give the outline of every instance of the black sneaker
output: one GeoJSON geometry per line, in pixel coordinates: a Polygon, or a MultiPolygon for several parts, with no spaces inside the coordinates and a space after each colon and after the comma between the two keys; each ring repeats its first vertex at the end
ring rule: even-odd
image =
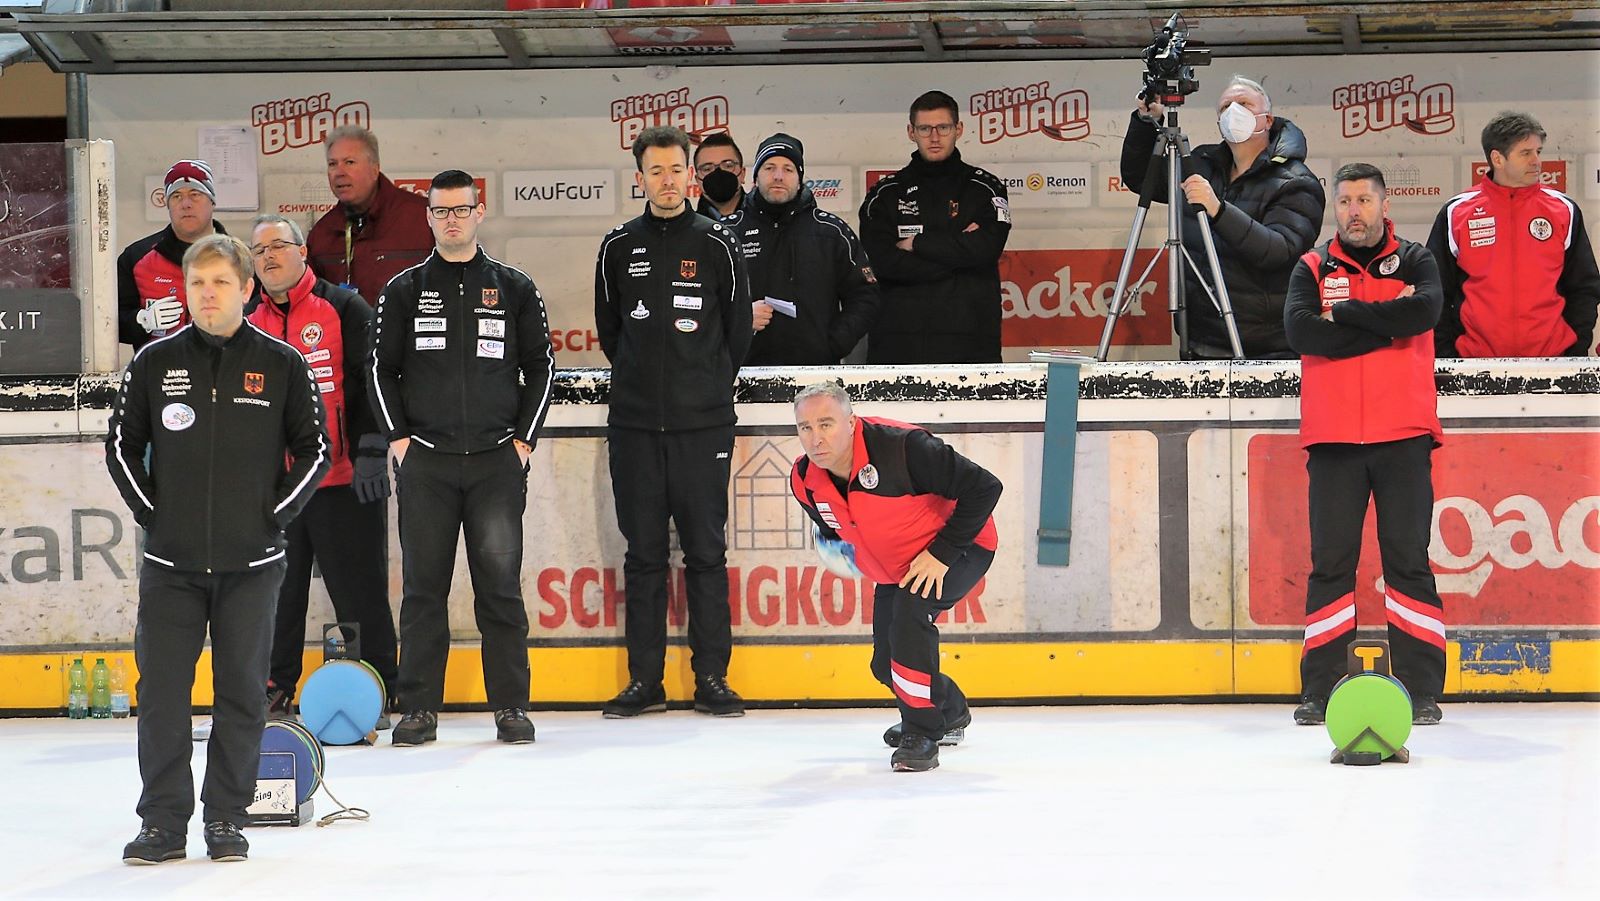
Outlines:
{"type": "Polygon", "coordinates": [[[659,682],[649,687],[636,680],[630,680],[626,687],[616,696],[604,704],[602,711],[604,718],[624,718],[635,717],[646,713],[666,711],[666,698],[663,686],[659,682]]]}
{"type": "Polygon", "coordinates": [[[269,681],[266,699],[266,715],[268,719],[292,719],[294,715],[291,695],[287,692],[269,681]]]}
{"type": "Polygon", "coordinates": [[[186,855],[186,835],[158,827],[146,825],[142,827],[136,838],[125,846],[123,854],[124,863],[132,865],[153,865],[172,860],[184,859],[186,855]]]}
{"type": "Polygon", "coordinates": [[[495,712],[494,717],[498,741],[510,744],[527,744],[535,741],[535,728],[521,708],[511,708],[495,712]]]}
{"type": "Polygon", "coordinates": [[[1428,695],[1419,695],[1413,702],[1413,725],[1431,725],[1438,724],[1442,719],[1442,712],[1435,698],[1428,695]]]}
{"type": "MultiPolygon", "coordinates": [[[[966,727],[970,725],[972,718],[969,708],[963,715],[954,722],[950,723],[938,742],[941,747],[951,747],[959,745],[964,739],[966,727]]],[[[883,733],[883,740],[886,745],[892,748],[899,747],[903,732],[903,723],[896,723],[883,733]]]]}
{"type": "Polygon", "coordinates": [[[894,771],[903,772],[917,772],[929,770],[939,767],[938,754],[938,743],[932,739],[919,733],[903,733],[899,745],[891,757],[891,766],[894,771]]]}
{"type": "Polygon", "coordinates": [[[218,821],[205,824],[204,835],[210,859],[219,862],[233,862],[247,860],[249,844],[236,824],[218,821]]]}
{"type": "Polygon", "coordinates": [[[743,699],[727,685],[725,676],[697,676],[694,697],[694,709],[699,712],[718,717],[740,717],[746,714],[743,699]]]}
{"type": "Polygon", "coordinates": [[[1326,719],[1327,698],[1319,695],[1313,695],[1304,697],[1301,704],[1293,711],[1294,722],[1299,725],[1323,725],[1326,719]]]}
{"type": "Polygon", "coordinates": [[[429,711],[420,711],[406,714],[392,732],[391,743],[397,746],[414,746],[437,740],[437,714],[429,711]]]}

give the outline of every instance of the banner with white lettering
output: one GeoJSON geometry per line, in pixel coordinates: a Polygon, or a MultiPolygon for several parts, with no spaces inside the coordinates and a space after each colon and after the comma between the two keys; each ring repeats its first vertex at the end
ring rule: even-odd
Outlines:
{"type": "MultiPolygon", "coordinates": [[[[1007,184],[1015,222],[1003,274],[1004,343],[1009,360],[1039,346],[1092,346],[1098,339],[1135,206],[1120,174],[1120,150],[1143,65],[1131,60],[865,66],[594,69],[548,73],[514,72],[342,73],[206,76],[206,92],[194,93],[188,76],[90,76],[88,97],[91,134],[117,142],[118,210],[126,243],[164,222],[158,179],[171,161],[193,155],[198,128],[243,124],[254,135],[261,182],[261,212],[279,212],[311,223],[330,207],[321,140],[339,124],[369,125],[379,137],[384,171],[420,180],[443,168],[463,168],[482,180],[490,213],[481,235],[488,252],[528,271],[545,291],[562,366],[603,365],[591,321],[593,257],[602,234],[643,209],[629,146],[643,128],[662,123],[681,126],[697,141],[724,131],[736,138],[748,163],[761,139],[782,130],[805,142],[808,179],[821,207],[857,224],[857,208],[875,179],[903,165],[913,148],[905,129],[909,102],[926,89],[944,89],[960,104],[964,130],[958,145],[966,161],[988,168],[1007,184]]],[[[1530,54],[1419,54],[1228,59],[1200,72],[1201,88],[1180,111],[1180,123],[1195,146],[1219,141],[1215,102],[1232,71],[1265,83],[1275,115],[1293,120],[1307,134],[1311,169],[1326,181],[1339,164],[1372,161],[1385,173],[1399,233],[1421,242],[1443,202],[1481,177],[1480,127],[1503,108],[1526,109],[1546,126],[1545,184],[1577,198],[1591,222],[1600,220],[1600,131],[1600,89],[1592,79],[1570,80],[1571,92],[1549,92],[1549,60],[1530,54]]],[[[1113,336],[1123,356],[1171,357],[1164,263],[1113,336]]],[[[1165,237],[1165,215],[1152,213],[1140,244],[1154,250],[1165,237]]],[[[1600,52],[1570,52],[1561,61],[1571,71],[1595,70],[1600,52]]],[[[250,212],[222,217],[231,230],[246,226],[250,212]]],[[[649,40],[620,28],[616,41],[649,40]]]]}

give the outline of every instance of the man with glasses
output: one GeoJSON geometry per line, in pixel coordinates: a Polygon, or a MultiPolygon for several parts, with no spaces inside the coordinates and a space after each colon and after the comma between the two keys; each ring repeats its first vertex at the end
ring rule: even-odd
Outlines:
{"type": "Polygon", "coordinates": [[[1001,359],[1001,295],[998,262],[1012,226],[1006,188],[996,176],[965,163],[955,146],[964,132],[955,100],[943,91],[928,91],[912,102],[906,135],[917,147],[908,165],[872,186],[860,210],[860,237],[879,281],[883,310],[868,335],[868,363],[963,363],[996,362],[1001,359]]]}
{"type": "Polygon", "coordinates": [[[189,321],[181,260],[192,243],[209,234],[227,234],[213,218],[215,191],[211,169],[203,160],[181,160],[171,166],[164,177],[163,195],[170,225],[129,245],[117,258],[118,284],[119,341],[138,349],[150,341],[169,334],[189,321]]]}
{"type": "Polygon", "coordinates": [[[741,151],[729,134],[724,132],[708,135],[694,150],[695,173],[701,186],[702,197],[696,208],[696,212],[715,221],[725,220],[737,213],[745,201],[746,193],[743,186],[746,172],[741,151]]]}
{"type": "Polygon", "coordinates": [[[250,247],[261,298],[247,318],[255,326],[297,349],[309,363],[326,413],[331,467],[302,512],[287,528],[287,571],[278,597],[267,698],[269,716],[288,716],[302,669],[307,611],[313,559],[319,568],[338,620],[358,624],[360,655],[392,691],[396,677],[395,633],[388,598],[384,546],[384,505],[379,502],[390,494],[386,465],[387,445],[372,416],[367,390],[367,357],[372,307],[358,295],[319,278],[307,267],[303,233],[297,224],[279,215],[263,215],[254,221],[250,247]]]}
{"type": "Polygon", "coordinates": [[[527,274],[487,256],[475,239],[486,212],[470,174],[448,169],[432,179],[427,212],[436,248],[424,262],[394,277],[378,300],[371,365],[376,414],[395,458],[403,563],[398,702],[405,715],[392,734],[393,745],[412,746],[435,740],[450,641],[448,604],[458,538],[464,530],[477,626],[481,634],[484,685],[500,741],[518,744],[534,741],[535,731],[524,712],[529,699],[528,620],[520,585],[528,464],[550,402],[554,362],[543,298],[527,274]]]}
{"type": "Polygon", "coordinates": [[[307,241],[309,265],[319,277],[355,291],[372,304],[390,279],[403,270],[420,262],[433,247],[433,236],[427,225],[425,197],[400,188],[380,171],[378,141],[371,131],[359,126],[345,126],[332,130],[325,139],[328,184],[337,202],[312,228],[307,241]]]}

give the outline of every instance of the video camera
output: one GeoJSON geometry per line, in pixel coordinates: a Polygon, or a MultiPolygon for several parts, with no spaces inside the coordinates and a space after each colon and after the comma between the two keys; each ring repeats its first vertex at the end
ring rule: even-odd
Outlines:
{"type": "Polygon", "coordinates": [[[1187,28],[1181,13],[1174,13],[1165,24],[1150,46],[1144,49],[1142,56],[1145,63],[1144,86],[1140,96],[1147,101],[1155,101],[1169,107],[1181,105],[1186,96],[1198,90],[1199,83],[1194,74],[1194,67],[1211,65],[1210,50],[1186,47],[1189,39],[1187,28]]]}

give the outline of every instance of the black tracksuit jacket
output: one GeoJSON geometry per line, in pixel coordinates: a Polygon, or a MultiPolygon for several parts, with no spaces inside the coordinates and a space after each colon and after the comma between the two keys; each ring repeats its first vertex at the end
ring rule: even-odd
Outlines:
{"type": "Polygon", "coordinates": [[[144,558],[172,569],[210,573],[248,571],[284,558],[284,530],[314,493],[330,465],[323,407],[310,368],[298,350],[245,322],[230,339],[217,339],[192,324],[142,347],[126,371],[111,414],[105,456],[110,474],[138,524],[147,529],[144,558]]]}
{"type": "Polygon", "coordinates": [[[669,219],[659,218],[647,212],[613,229],[603,240],[598,254],[595,283],[595,319],[601,347],[611,364],[608,424],[615,427],[658,431],[680,431],[734,425],[733,385],[752,338],[752,310],[745,264],[729,228],[690,211],[669,219]]]}
{"type": "Polygon", "coordinates": [[[550,404],[554,361],[543,298],[527,274],[487,256],[480,247],[472,259],[463,263],[446,262],[436,253],[391,279],[377,302],[371,362],[372,401],[378,424],[390,441],[408,437],[437,452],[467,454],[496,449],[515,438],[533,446],[550,404]]]}

